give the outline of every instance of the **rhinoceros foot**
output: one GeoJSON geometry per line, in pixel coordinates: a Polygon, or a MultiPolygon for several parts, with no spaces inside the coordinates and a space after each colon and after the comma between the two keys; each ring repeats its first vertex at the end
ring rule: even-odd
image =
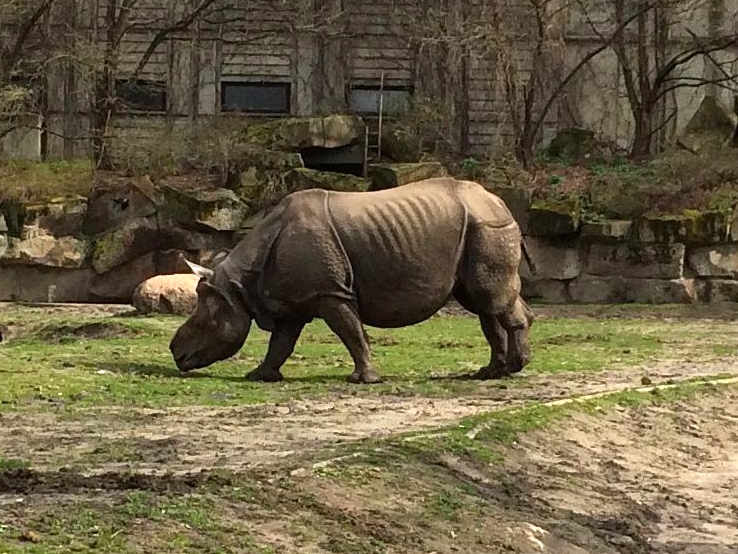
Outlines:
{"type": "Polygon", "coordinates": [[[484,366],[477,371],[466,375],[465,378],[472,380],[480,380],[499,379],[507,377],[511,374],[508,368],[500,366],[498,367],[484,366]]]}
{"type": "Polygon", "coordinates": [[[355,372],[351,374],[347,377],[347,382],[355,384],[359,384],[361,383],[366,384],[381,383],[382,379],[378,372],[374,370],[366,370],[363,372],[355,372]]]}
{"type": "Polygon", "coordinates": [[[279,370],[269,370],[265,369],[261,366],[257,367],[257,368],[246,374],[245,378],[250,381],[271,382],[278,382],[283,380],[284,378],[279,370]]]}

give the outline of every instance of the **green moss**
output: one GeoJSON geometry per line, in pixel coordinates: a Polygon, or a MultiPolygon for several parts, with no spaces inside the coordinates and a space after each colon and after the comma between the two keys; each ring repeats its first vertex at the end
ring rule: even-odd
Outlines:
{"type": "Polygon", "coordinates": [[[685,218],[686,232],[686,239],[689,244],[711,244],[725,240],[729,234],[730,224],[730,213],[716,210],[710,211],[688,210],[684,210],[683,214],[685,218]]]}
{"type": "Polygon", "coordinates": [[[531,233],[539,235],[560,235],[569,234],[577,231],[581,221],[581,201],[579,197],[574,196],[564,199],[540,199],[534,200],[531,206],[529,216],[529,226],[531,233]]]}

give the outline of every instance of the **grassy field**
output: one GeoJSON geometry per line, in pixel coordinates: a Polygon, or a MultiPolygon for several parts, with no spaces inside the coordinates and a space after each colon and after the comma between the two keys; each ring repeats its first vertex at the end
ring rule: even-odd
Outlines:
{"type": "MultiPolygon", "coordinates": [[[[738,426],[734,363],[738,340],[731,317],[688,314],[680,307],[646,308],[635,306],[595,314],[542,308],[532,331],[533,363],[519,376],[501,381],[477,382],[453,378],[485,364],[489,354],[475,319],[439,315],[420,325],[396,330],[369,329],[378,366],[386,381],[374,387],[345,384],[351,358],[322,322],[310,324],[284,370],[285,382],[274,384],[248,383],[242,377],[265,353],[267,334],[254,330],[240,355],[181,379],[166,346],[183,318],[112,315],[96,310],[2,306],[0,321],[6,340],[0,344],[0,553],[103,552],[331,552],[335,553],[434,552],[532,552],[531,532],[554,552],[658,552],[653,498],[636,476],[643,470],[674,498],[674,508],[660,496],[660,509],[676,515],[682,504],[666,463],[643,458],[632,469],[633,450],[615,453],[633,442],[637,451],[655,448],[668,460],[679,458],[684,424],[701,430],[691,443],[695,464],[735,454],[725,450],[738,426]],[[578,496],[593,494],[587,510],[574,510],[578,496]],[[651,383],[677,385],[653,392],[633,389],[651,383]],[[559,402],[588,393],[604,395],[567,404],[559,402]],[[549,530],[542,535],[525,525],[549,530]]],[[[732,493],[710,500],[721,521],[738,522],[738,513],[723,515],[732,493]]],[[[728,530],[717,538],[732,541],[728,530]]]]}

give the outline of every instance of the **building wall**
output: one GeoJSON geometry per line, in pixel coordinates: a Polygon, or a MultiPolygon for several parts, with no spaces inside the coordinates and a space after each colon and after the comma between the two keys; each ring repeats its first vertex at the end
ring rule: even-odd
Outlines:
{"type": "MultiPolygon", "coordinates": [[[[385,86],[412,90],[417,98],[427,98],[439,113],[438,134],[460,152],[481,155],[510,148],[514,135],[499,53],[501,48],[490,22],[501,16],[507,38],[504,60],[513,67],[519,86],[525,82],[534,64],[531,3],[525,0],[325,0],[321,2],[277,0],[242,0],[235,9],[219,10],[203,21],[170,35],[154,50],[136,78],[164,83],[167,104],[159,111],[129,111],[114,120],[114,133],[129,140],[149,134],[152,128],[166,128],[221,114],[222,81],[283,83],[290,85],[289,113],[297,116],[347,111],[348,89],[357,86],[378,86],[383,75],[385,86]]],[[[0,140],[0,147],[7,156],[38,158],[44,148],[48,157],[78,156],[89,152],[90,71],[100,58],[104,43],[106,0],[64,0],[49,20],[59,38],[53,48],[71,50],[74,56],[52,56],[48,68],[47,132],[43,138],[41,130],[18,130],[0,140]]],[[[601,54],[583,70],[562,99],[554,105],[539,138],[545,141],[559,126],[574,123],[595,129],[602,137],[626,144],[633,125],[623,95],[617,60],[610,54],[601,54]]],[[[175,0],[141,0],[120,43],[117,76],[125,80],[135,71],[157,32],[182,15],[188,3],[175,0]]],[[[546,51],[546,67],[559,76],[592,48],[593,36],[582,17],[573,11],[561,28],[562,51],[546,51]]],[[[675,128],[685,125],[698,103],[691,89],[682,90],[669,101],[679,106],[675,128]]],[[[707,33],[715,25],[715,15],[706,9],[689,12],[690,25],[707,33]]],[[[696,59],[686,70],[691,75],[703,75],[710,70],[696,59]]],[[[727,15],[738,0],[718,0],[727,15]]]]}

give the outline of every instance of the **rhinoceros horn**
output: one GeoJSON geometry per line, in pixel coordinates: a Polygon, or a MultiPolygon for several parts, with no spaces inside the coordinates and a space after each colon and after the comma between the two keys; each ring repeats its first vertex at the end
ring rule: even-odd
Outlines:
{"type": "Polygon", "coordinates": [[[192,262],[186,259],[184,259],[185,262],[192,271],[201,278],[208,279],[212,278],[213,274],[214,274],[213,270],[207,268],[192,262]]]}

